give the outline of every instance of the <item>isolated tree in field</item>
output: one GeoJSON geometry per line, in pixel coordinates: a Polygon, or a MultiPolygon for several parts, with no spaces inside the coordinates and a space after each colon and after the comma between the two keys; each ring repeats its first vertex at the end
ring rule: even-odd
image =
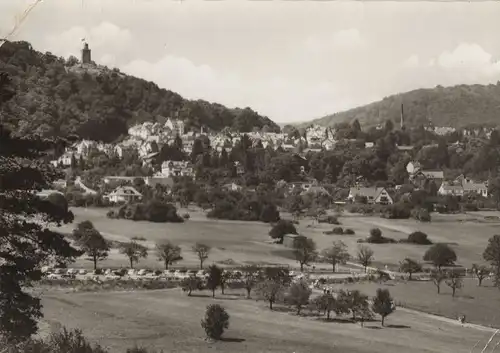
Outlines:
{"type": "Polygon", "coordinates": [[[158,243],[156,245],[156,253],[158,257],[158,260],[163,262],[167,271],[170,265],[171,265],[180,259],[181,250],[179,246],[172,244],[169,240],[164,242],[158,243]]]}
{"type": "Polygon", "coordinates": [[[457,261],[457,257],[455,251],[446,244],[439,243],[434,245],[430,248],[427,251],[424,255],[423,260],[431,263],[440,270],[442,266],[448,266],[452,265],[457,261]]]}
{"type": "Polygon", "coordinates": [[[364,267],[364,271],[366,272],[367,268],[372,262],[374,258],[374,256],[373,258],[374,253],[372,249],[366,246],[362,245],[361,244],[358,248],[357,255],[357,259],[360,264],[364,267]]]}
{"type": "Polygon", "coordinates": [[[422,271],[422,266],[416,261],[409,258],[404,259],[400,264],[400,272],[409,274],[409,280],[412,280],[412,275],[413,273],[417,273],[422,271]]]}
{"type": "Polygon", "coordinates": [[[250,295],[252,290],[256,285],[261,278],[261,273],[262,269],[260,267],[253,265],[249,265],[242,268],[241,267],[242,277],[243,282],[246,292],[247,290],[247,298],[250,298],[250,295]]]}
{"type": "Polygon", "coordinates": [[[481,286],[484,279],[489,275],[490,271],[490,270],[487,266],[481,265],[473,264],[471,269],[473,274],[474,275],[475,275],[478,280],[478,286],[481,286]]]}
{"type": "Polygon", "coordinates": [[[345,292],[343,298],[341,298],[346,304],[350,312],[351,312],[353,321],[362,314],[366,315],[366,313],[369,309],[369,305],[368,296],[362,293],[358,290],[352,290],[354,291],[345,292]]]}
{"type": "Polygon", "coordinates": [[[109,244],[101,234],[94,226],[91,221],[84,221],[79,223],[73,231],[73,236],[75,240],[76,245],[88,256],[87,260],[93,261],[94,269],[96,271],[98,261],[104,260],[108,257],[108,253],[110,249],[109,244]]]}
{"type": "Polygon", "coordinates": [[[312,239],[301,236],[295,239],[293,251],[296,259],[299,262],[301,273],[303,270],[304,265],[308,265],[317,258],[316,244],[312,239]]]}
{"type": "Polygon", "coordinates": [[[188,296],[191,296],[192,291],[201,289],[201,279],[195,276],[190,276],[186,278],[184,278],[181,282],[181,286],[182,290],[188,293],[188,296]]]}
{"type": "Polygon", "coordinates": [[[347,245],[340,240],[339,241],[335,241],[331,247],[327,248],[322,251],[322,255],[325,260],[332,265],[332,272],[335,272],[336,265],[345,263],[350,257],[347,251],[347,245]]]}
{"type": "MultiPolygon", "coordinates": [[[[53,262],[69,263],[82,253],[70,245],[60,233],[49,229],[50,227],[73,222],[73,214],[67,209],[63,209],[47,200],[40,199],[32,190],[50,189],[53,181],[61,177],[48,163],[43,163],[41,159],[48,156],[56,144],[54,141],[42,140],[38,137],[25,135],[21,137],[14,136],[0,121],[0,334],[9,343],[22,341],[37,332],[37,320],[42,317],[40,299],[33,296],[26,290],[30,283],[40,280],[41,276],[40,268],[43,264],[53,262]],[[39,222],[31,217],[43,218],[44,222],[39,222]]],[[[3,105],[15,95],[9,77],[4,73],[0,73],[0,110],[3,110],[3,105]]],[[[11,112],[2,111],[2,116],[9,120],[11,112]]]]}
{"type": "Polygon", "coordinates": [[[490,263],[493,269],[495,276],[495,285],[500,288],[500,235],[495,235],[488,240],[488,244],[483,254],[483,258],[490,263]]]}
{"type": "Polygon", "coordinates": [[[309,299],[312,291],[309,287],[307,281],[301,280],[291,284],[290,288],[288,293],[287,300],[289,304],[296,307],[297,311],[297,315],[301,315],[300,314],[301,309],[309,303],[309,299]]]}
{"type": "Polygon", "coordinates": [[[440,294],[440,288],[441,284],[446,278],[446,274],[442,271],[440,269],[436,269],[432,271],[430,277],[437,289],[437,293],[440,294]]]}
{"type": "Polygon", "coordinates": [[[196,243],[192,248],[192,250],[197,256],[200,262],[200,269],[203,269],[203,265],[204,261],[208,258],[208,255],[211,249],[210,246],[200,243],[196,243]]]}
{"type": "Polygon", "coordinates": [[[214,264],[210,266],[209,265],[208,272],[209,270],[209,275],[207,279],[207,285],[206,283],[207,288],[211,290],[214,298],[215,296],[215,291],[221,284],[222,273],[222,269],[217,266],[214,264]]]}
{"type": "Polygon", "coordinates": [[[452,290],[452,297],[455,297],[456,290],[462,288],[463,284],[463,279],[461,274],[457,271],[449,271],[446,275],[445,282],[452,290]]]}
{"type": "Polygon", "coordinates": [[[375,243],[382,238],[382,231],[378,228],[374,228],[370,229],[370,234],[369,239],[375,243]]]}
{"type": "Polygon", "coordinates": [[[281,243],[283,241],[283,237],[287,234],[298,234],[295,226],[291,221],[287,220],[279,220],[272,228],[269,233],[269,236],[274,239],[279,239],[281,243]]]}
{"type": "Polygon", "coordinates": [[[225,270],[221,269],[220,283],[221,293],[224,294],[224,291],[228,283],[233,277],[233,276],[232,272],[225,270]]]}
{"type": "Polygon", "coordinates": [[[204,319],[201,321],[201,325],[205,331],[208,338],[219,340],[221,337],[225,329],[229,328],[229,322],[230,316],[223,307],[218,304],[212,304],[207,306],[204,319]]]}
{"type": "Polygon", "coordinates": [[[148,255],[148,249],[144,246],[134,241],[131,242],[126,243],[122,243],[118,251],[122,254],[128,257],[130,265],[130,268],[133,268],[134,263],[138,263],[141,258],[146,258],[148,255]]]}
{"type": "Polygon", "coordinates": [[[372,305],[372,309],[374,313],[380,315],[381,319],[381,325],[384,326],[385,318],[394,312],[395,308],[393,300],[388,289],[383,289],[379,288],[376,292],[376,296],[373,298],[372,305]]]}

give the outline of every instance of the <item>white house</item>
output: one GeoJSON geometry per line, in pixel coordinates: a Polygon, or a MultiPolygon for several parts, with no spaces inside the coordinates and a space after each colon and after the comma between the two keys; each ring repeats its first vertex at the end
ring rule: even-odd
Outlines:
{"type": "Polygon", "coordinates": [[[183,176],[193,176],[193,169],[188,161],[166,161],[162,163],[161,170],[161,175],[166,177],[183,176]]]}
{"type": "Polygon", "coordinates": [[[349,192],[348,201],[354,202],[357,197],[366,197],[367,203],[372,204],[374,203],[379,204],[393,204],[393,200],[385,188],[381,187],[352,187],[349,192]]]}
{"type": "Polygon", "coordinates": [[[131,202],[140,200],[142,197],[141,193],[138,192],[134,187],[130,186],[119,186],[121,187],[117,187],[114,191],[107,195],[106,196],[109,200],[109,201],[117,203],[122,202],[131,202]]]}

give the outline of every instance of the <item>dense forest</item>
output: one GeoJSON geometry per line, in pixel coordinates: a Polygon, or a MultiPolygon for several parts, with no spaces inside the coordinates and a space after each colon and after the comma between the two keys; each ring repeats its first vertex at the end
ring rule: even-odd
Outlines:
{"type": "Polygon", "coordinates": [[[152,82],[123,74],[118,70],[99,66],[87,69],[81,68],[76,58],[72,57],[66,59],[55,56],[49,52],[43,53],[34,50],[28,42],[6,42],[0,49],[0,67],[11,76],[17,92],[17,96],[3,106],[2,118],[17,134],[36,133],[46,137],[76,135],[83,139],[87,139],[111,142],[126,134],[129,126],[145,121],[160,122],[168,117],[177,117],[185,122],[187,128],[198,129],[202,127],[217,131],[227,127],[244,132],[266,127],[270,131],[278,131],[279,127],[271,120],[258,114],[249,108],[239,109],[230,109],[222,105],[201,100],[192,101],[182,98],[179,94],[160,88],[152,82]]]}
{"type": "Polygon", "coordinates": [[[365,127],[382,124],[388,119],[399,123],[401,112],[401,103],[404,107],[405,126],[415,126],[431,124],[435,126],[445,126],[461,128],[473,125],[498,125],[500,121],[500,81],[495,85],[461,85],[450,87],[444,87],[438,86],[431,89],[420,89],[387,97],[380,101],[346,111],[330,115],[305,124],[315,123],[324,126],[331,126],[341,122],[351,122],[356,119],[365,127]]]}

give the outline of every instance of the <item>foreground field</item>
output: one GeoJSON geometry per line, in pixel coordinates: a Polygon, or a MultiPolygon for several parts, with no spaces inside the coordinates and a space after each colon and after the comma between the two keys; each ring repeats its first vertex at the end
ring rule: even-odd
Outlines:
{"type": "Polygon", "coordinates": [[[444,282],[441,286],[441,294],[437,294],[437,290],[434,284],[430,282],[423,282],[411,281],[407,283],[390,281],[385,284],[372,283],[368,282],[338,286],[333,285],[332,288],[357,289],[364,293],[373,293],[380,287],[388,289],[398,305],[402,305],[406,307],[420,311],[439,315],[454,319],[458,318],[461,314],[466,315],[467,322],[477,324],[500,328],[500,313],[497,311],[500,306],[500,292],[497,288],[493,287],[489,280],[484,282],[482,287],[477,287],[477,281],[470,279],[464,279],[463,288],[457,291],[455,298],[451,297],[451,290],[444,282]]]}
{"type": "MultiPolygon", "coordinates": [[[[168,239],[181,246],[184,259],[176,266],[199,266],[198,260],[190,249],[195,242],[203,242],[213,247],[207,263],[229,261],[239,265],[254,262],[279,264],[285,264],[296,267],[297,263],[289,253],[287,257],[283,245],[269,244],[269,225],[257,222],[228,221],[207,219],[201,211],[190,209],[191,219],[182,224],[161,224],[107,219],[105,209],[95,209],[73,208],[76,223],[64,226],[59,230],[71,232],[75,224],[84,220],[90,220],[109,240],[128,241],[134,237],[145,237],[144,244],[153,249],[155,242],[168,239]]],[[[412,220],[388,220],[377,217],[347,216],[341,217],[342,227],[355,229],[356,235],[323,235],[324,230],[330,230],[333,226],[323,224],[319,225],[308,219],[303,219],[298,226],[298,232],[314,239],[319,250],[331,245],[333,240],[343,240],[348,246],[351,254],[356,254],[357,240],[367,236],[371,228],[376,227],[380,228],[385,236],[399,240],[407,238],[408,234],[416,230],[425,231],[433,242],[449,243],[455,250],[459,259],[458,263],[468,267],[473,263],[483,263],[482,254],[489,238],[497,232],[500,222],[493,220],[486,220],[484,216],[499,215],[498,211],[487,215],[480,213],[473,213],[457,215],[433,215],[432,223],[422,223],[412,220]]],[[[376,263],[383,264],[396,265],[407,256],[420,261],[428,246],[421,246],[405,244],[388,244],[380,245],[370,244],[373,249],[376,263]]],[[[128,261],[114,249],[108,260],[101,263],[101,267],[128,267],[128,261]]],[[[141,260],[140,267],[161,267],[153,253],[147,259],[141,260]]],[[[79,259],[78,266],[91,267],[90,262],[79,259]]],[[[181,215],[187,210],[180,210],[181,215]]]]}
{"type": "Polygon", "coordinates": [[[321,353],[325,352],[366,353],[434,352],[445,353],[468,352],[480,340],[485,343],[492,333],[441,321],[416,313],[398,311],[389,318],[390,327],[380,328],[379,322],[367,323],[364,329],[359,324],[323,322],[316,319],[269,311],[265,303],[247,300],[233,294],[214,299],[205,294],[190,298],[178,290],[169,290],[132,292],[69,293],[50,291],[42,295],[46,329],[58,330],[62,325],[72,328],[80,328],[89,339],[109,347],[112,352],[124,352],[126,348],[138,343],[152,348],[160,348],[168,352],[267,352],[321,353]],[[226,307],[231,317],[229,330],[225,333],[226,341],[210,344],[206,343],[200,324],[206,305],[212,303],[219,303],[226,307]]]}

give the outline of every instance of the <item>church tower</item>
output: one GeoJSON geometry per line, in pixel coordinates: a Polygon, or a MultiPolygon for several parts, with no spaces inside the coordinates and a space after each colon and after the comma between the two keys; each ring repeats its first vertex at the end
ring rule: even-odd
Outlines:
{"type": "Polygon", "coordinates": [[[87,44],[85,41],[84,46],[81,52],[81,63],[84,64],[91,64],[91,51],[89,48],[88,42],[87,44]]]}

